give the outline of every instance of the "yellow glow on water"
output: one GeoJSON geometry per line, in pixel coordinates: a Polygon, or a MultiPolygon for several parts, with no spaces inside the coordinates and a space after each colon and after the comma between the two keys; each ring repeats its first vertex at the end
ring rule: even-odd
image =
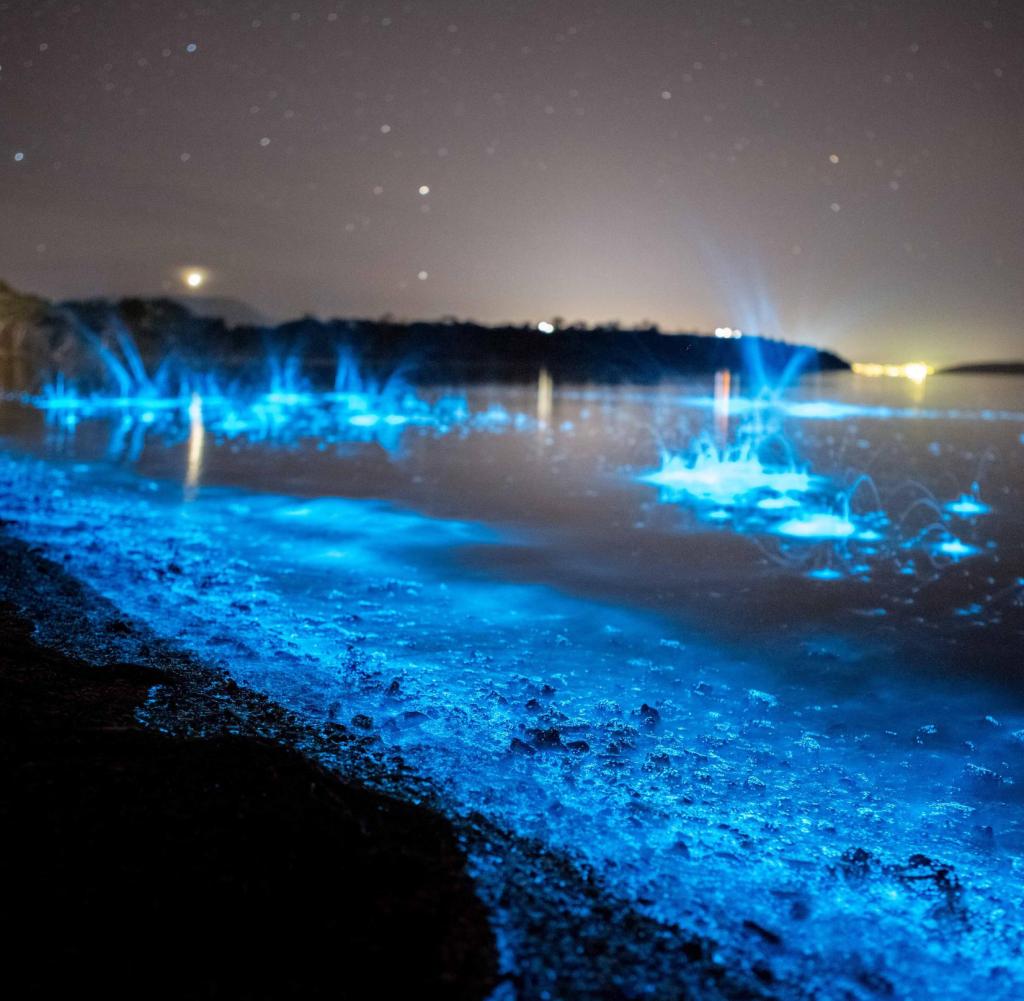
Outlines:
{"type": "Polygon", "coordinates": [[[537,390],[537,412],[538,428],[543,431],[547,429],[552,415],[553,403],[553,379],[546,368],[542,368],[539,374],[537,390]]]}
{"type": "Polygon", "coordinates": [[[188,499],[193,498],[198,491],[202,474],[205,445],[205,432],[202,409],[202,400],[198,394],[193,393],[189,407],[189,432],[187,462],[185,481],[185,492],[188,499]]]}
{"type": "Polygon", "coordinates": [[[871,377],[905,378],[920,385],[935,371],[933,367],[923,362],[913,362],[899,365],[870,363],[853,363],[852,369],[855,374],[871,377]]]}

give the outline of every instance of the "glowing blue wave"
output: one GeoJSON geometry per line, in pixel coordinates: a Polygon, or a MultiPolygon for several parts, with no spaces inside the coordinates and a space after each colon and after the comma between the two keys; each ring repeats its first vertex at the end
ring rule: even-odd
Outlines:
{"type": "Polygon", "coordinates": [[[987,547],[960,538],[950,527],[951,521],[977,521],[992,510],[977,498],[977,489],[943,505],[930,496],[920,496],[908,509],[925,517],[921,523],[887,510],[870,477],[860,474],[848,486],[799,465],[787,440],[772,423],[758,418],[748,420],[737,430],[738,443],[727,447],[716,446],[707,434],[698,435],[687,453],[663,452],[661,467],[638,475],[638,481],[658,488],[660,503],[688,506],[703,521],[751,538],[774,561],[803,571],[811,580],[836,581],[853,575],[864,579],[879,567],[902,568],[913,565],[911,553],[917,551],[926,556],[934,569],[978,555],[987,547]],[[761,456],[770,453],[777,457],[773,464],[761,456]]]}
{"type": "Polygon", "coordinates": [[[135,346],[126,333],[119,329],[108,344],[89,332],[85,338],[101,368],[100,386],[86,378],[76,382],[60,371],[36,394],[21,395],[20,401],[47,414],[47,421],[69,434],[85,419],[117,418],[118,435],[123,441],[136,426],[174,440],[188,432],[199,415],[205,430],[218,437],[284,445],[312,437],[329,444],[372,442],[392,452],[398,449],[403,431],[414,428],[444,435],[456,429],[497,430],[522,423],[496,404],[481,413],[471,413],[463,396],[446,396],[432,401],[422,398],[397,372],[383,379],[366,375],[350,350],[340,350],[332,389],[316,389],[297,355],[268,355],[263,382],[223,384],[211,373],[195,373],[167,358],[152,375],[148,373],[135,346]]]}
{"type": "MultiPolygon", "coordinates": [[[[1005,706],[999,724],[987,722],[995,708],[977,684],[892,670],[882,699],[872,684],[838,698],[825,672],[806,687],[785,682],[768,655],[734,657],[713,641],[710,626],[693,630],[535,585],[461,573],[449,552],[460,544],[498,541],[474,523],[444,521],[385,504],[329,498],[308,501],[214,489],[184,510],[170,488],[140,492],[137,481],[5,458],[0,459],[0,516],[15,520],[16,531],[154,629],[313,723],[365,720],[382,748],[437,785],[439,802],[456,817],[478,812],[517,834],[573,853],[630,900],[648,899],[649,914],[712,937],[725,967],[750,961],[750,923],[773,930],[770,961],[800,983],[882,969],[895,995],[931,999],[964,995],[983,982],[992,1001],[1012,998],[1023,977],[1021,928],[1006,918],[1020,892],[1013,861],[1019,814],[1021,714],[1005,706]],[[880,871],[923,850],[952,865],[966,888],[955,909],[927,874],[902,881],[880,871]],[[999,832],[981,844],[978,829],[999,832]]],[[[822,565],[809,571],[817,581],[836,579],[842,571],[822,565]]],[[[345,748],[328,764],[346,768],[345,748]]]]}
{"type": "Polygon", "coordinates": [[[745,446],[736,451],[721,452],[708,439],[700,439],[695,454],[689,457],[665,453],[660,469],[641,475],[640,480],[660,488],[663,499],[671,501],[686,497],[699,503],[708,503],[723,507],[735,507],[753,502],[765,509],[777,506],[782,508],[798,503],[796,497],[807,494],[815,479],[802,470],[765,465],[752,447],[745,446]]]}
{"type": "MultiPolygon", "coordinates": [[[[954,408],[946,409],[876,406],[824,400],[788,400],[773,396],[749,397],[733,396],[728,403],[729,413],[742,416],[772,412],[799,420],[843,420],[855,418],[878,420],[940,420],[1024,423],[1024,412],[1003,410],[954,408]]],[[[721,406],[721,401],[711,396],[683,396],[676,399],[678,406],[703,409],[714,409],[721,406]]]]}

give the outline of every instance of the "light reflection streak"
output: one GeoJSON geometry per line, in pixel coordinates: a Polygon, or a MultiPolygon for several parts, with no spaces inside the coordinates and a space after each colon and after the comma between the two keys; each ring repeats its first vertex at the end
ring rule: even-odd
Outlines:
{"type": "Polygon", "coordinates": [[[537,392],[537,405],[536,410],[539,429],[544,430],[548,428],[552,414],[553,404],[553,380],[547,369],[542,367],[538,375],[537,392]]]}
{"type": "Polygon", "coordinates": [[[202,475],[205,443],[205,430],[203,420],[203,409],[201,397],[197,394],[193,394],[189,406],[189,430],[187,465],[185,480],[185,495],[187,500],[193,499],[198,491],[202,475]]]}
{"type": "Polygon", "coordinates": [[[729,428],[732,373],[727,369],[715,373],[714,408],[716,430],[720,447],[727,441],[729,428]]]}

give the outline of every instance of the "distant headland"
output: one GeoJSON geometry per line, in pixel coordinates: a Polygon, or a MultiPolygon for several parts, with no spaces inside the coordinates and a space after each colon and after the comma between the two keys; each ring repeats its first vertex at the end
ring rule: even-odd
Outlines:
{"type": "Polygon", "coordinates": [[[1024,375],[1024,360],[1020,361],[999,361],[963,364],[940,369],[937,374],[975,374],[998,375],[1024,375]]]}
{"type": "MultiPolygon", "coordinates": [[[[653,383],[662,379],[727,369],[742,371],[753,354],[766,371],[848,371],[849,363],[830,351],[732,331],[726,336],[692,332],[666,333],[653,326],[625,329],[614,323],[592,326],[564,325],[556,319],[542,324],[489,326],[453,317],[430,321],[401,321],[390,318],[322,320],[309,316],[277,324],[230,322],[217,312],[207,300],[195,307],[173,298],[88,299],[56,303],[19,293],[0,282],[0,353],[28,352],[42,364],[48,356],[57,356],[70,339],[103,335],[117,329],[128,331],[144,358],[157,359],[171,354],[198,364],[242,362],[258,351],[295,352],[312,362],[331,359],[340,345],[352,350],[369,370],[381,372],[401,369],[410,381],[426,384],[465,381],[531,382],[543,368],[558,382],[653,383]]],[[[257,315],[240,303],[231,303],[234,319],[257,315]]]]}

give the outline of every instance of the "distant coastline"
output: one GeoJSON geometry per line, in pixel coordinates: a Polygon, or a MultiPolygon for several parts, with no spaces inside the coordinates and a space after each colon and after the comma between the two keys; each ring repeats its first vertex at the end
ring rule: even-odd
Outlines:
{"type": "Polygon", "coordinates": [[[939,370],[936,374],[975,374],[998,375],[1024,375],[1024,360],[1020,361],[1000,361],[962,364],[948,367],[939,370]]]}
{"type": "Polygon", "coordinates": [[[770,379],[784,373],[850,370],[849,362],[832,352],[753,335],[726,338],[702,333],[664,333],[655,326],[627,329],[613,323],[595,326],[550,324],[489,326],[448,316],[439,320],[405,322],[390,318],[322,320],[309,316],[277,324],[230,323],[220,316],[202,316],[180,300],[169,298],[96,299],[55,303],[21,294],[0,284],[0,352],[29,352],[39,367],[67,353],[69,343],[127,331],[148,364],[172,355],[198,368],[237,363],[259,355],[298,356],[311,365],[333,361],[340,347],[351,351],[369,373],[385,374],[400,370],[411,383],[432,384],[476,381],[533,382],[543,370],[556,382],[651,383],[678,376],[754,368],[770,379]]]}

